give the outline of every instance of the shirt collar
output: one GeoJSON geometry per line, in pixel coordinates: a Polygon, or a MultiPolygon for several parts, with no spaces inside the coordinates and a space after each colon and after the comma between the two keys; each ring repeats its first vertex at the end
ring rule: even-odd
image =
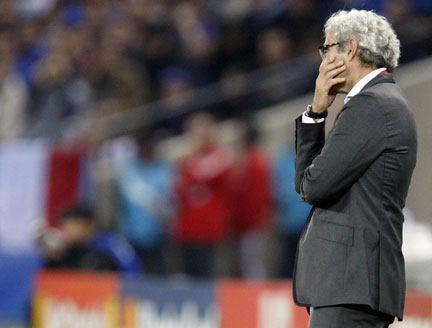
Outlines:
{"type": "Polygon", "coordinates": [[[364,86],[381,73],[387,69],[383,67],[384,68],[379,68],[369,73],[356,83],[352,89],[349,92],[345,98],[344,104],[345,103],[346,103],[353,97],[359,93],[364,87],[364,86]]]}

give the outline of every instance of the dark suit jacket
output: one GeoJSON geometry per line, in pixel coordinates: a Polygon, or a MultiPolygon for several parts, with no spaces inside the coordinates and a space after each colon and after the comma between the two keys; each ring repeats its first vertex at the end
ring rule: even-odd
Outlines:
{"type": "Polygon", "coordinates": [[[415,123],[412,112],[390,73],[376,77],[345,105],[338,116],[326,142],[324,138],[324,124],[303,124],[300,116],[296,121],[296,159],[295,186],[304,201],[314,205],[298,245],[294,282],[294,299],[298,305],[316,307],[343,304],[366,304],[378,311],[402,318],[404,308],[405,288],[404,258],[401,251],[402,241],[403,209],[416,159],[417,139],[415,123]]]}

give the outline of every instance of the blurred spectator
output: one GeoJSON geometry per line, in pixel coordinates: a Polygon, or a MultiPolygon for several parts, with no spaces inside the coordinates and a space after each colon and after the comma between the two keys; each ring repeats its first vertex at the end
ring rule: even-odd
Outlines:
{"type": "Polygon", "coordinates": [[[116,138],[110,139],[99,145],[93,154],[90,165],[91,174],[90,175],[92,179],[91,184],[95,197],[93,202],[95,210],[95,216],[100,227],[111,230],[119,228],[119,216],[118,199],[119,195],[118,190],[118,178],[117,173],[126,163],[131,162],[138,156],[139,150],[134,138],[130,135],[123,135],[116,138]]]}
{"type": "Polygon", "coordinates": [[[33,123],[29,131],[29,136],[34,137],[47,137],[55,140],[66,139],[75,139],[80,137],[80,130],[79,124],[80,114],[84,113],[89,105],[91,97],[91,91],[87,82],[77,74],[74,68],[69,54],[66,47],[61,46],[63,34],[59,33],[54,36],[50,52],[37,65],[34,72],[34,86],[31,104],[30,118],[33,123]]]}
{"type": "Polygon", "coordinates": [[[215,114],[219,118],[225,119],[235,117],[246,119],[252,115],[251,108],[253,108],[254,99],[248,95],[244,95],[248,85],[246,73],[246,69],[239,65],[234,65],[226,68],[222,73],[220,86],[221,88],[222,96],[227,100],[222,102],[220,106],[216,110],[215,114]]]}
{"type": "Polygon", "coordinates": [[[161,112],[165,112],[167,117],[163,118],[161,126],[173,134],[177,134],[181,133],[188,113],[188,109],[192,100],[188,92],[192,86],[193,83],[191,75],[183,69],[178,67],[169,67],[161,72],[159,77],[160,89],[160,97],[163,101],[160,110],[161,112]]]}
{"type": "Polygon", "coordinates": [[[298,94],[296,88],[290,79],[290,75],[297,76],[290,70],[280,69],[282,64],[293,58],[293,54],[291,40],[288,34],[285,30],[278,28],[273,28],[263,31],[259,34],[256,42],[257,60],[257,67],[270,68],[264,72],[259,80],[260,88],[256,93],[256,107],[259,108],[275,104],[282,101],[295,94],[298,94]]]}
{"type": "Polygon", "coordinates": [[[30,17],[34,18],[35,17],[39,18],[44,16],[54,9],[57,1],[55,0],[17,0],[15,7],[19,14],[25,17],[30,17]]]}
{"type": "Polygon", "coordinates": [[[260,29],[264,29],[270,26],[276,17],[280,14],[283,9],[283,4],[286,2],[282,0],[253,0],[251,4],[251,8],[248,19],[250,24],[254,26],[251,27],[259,30],[260,29]]]}
{"type": "Polygon", "coordinates": [[[174,33],[168,26],[148,26],[139,24],[138,27],[140,34],[140,38],[137,39],[135,43],[134,56],[141,65],[150,74],[152,91],[154,94],[153,100],[157,99],[158,93],[160,88],[159,77],[162,71],[167,68],[176,64],[175,62],[176,56],[176,45],[174,33]]]}
{"type": "Polygon", "coordinates": [[[85,18],[84,23],[85,28],[89,34],[100,37],[104,26],[108,25],[111,23],[114,16],[114,6],[118,4],[118,1],[102,0],[89,0],[83,2],[83,14],[85,18]],[[112,15],[110,18],[110,14],[112,15]]]}
{"type": "Polygon", "coordinates": [[[32,86],[33,72],[37,64],[43,57],[46,53],[46,46],[44,38],[40,37],[43,31],[43,25],[40,20],[32,19],[33,20],[28,19],[23,21],[18,24],[16,36],[18,45],[17,64],[18,69],[21,76],[24,79],[28,86],[32,86]]]}
{"type": "Polygon", "coordinates": [[[233,169],[232,184],[233,192],[232,201],[234,222],[239,236],[239,245],[240,273],[243,278],[263,279],[268,277],[265,260],[265,248],[268,235],[269,226],[272,214],[271,176],[269,160],[264,152],[260,147],[258,141],[258,132],[250,126],[246,134],[241,157],[233,169]]]}
{"type": "Polygon", "coordinates": [[[140,272],[142,269],[139,259],[130,245],[121,237],[113,233],[104,231],[98,231],[94,224],[93,213],[88,208],[82,207],[77,207],[66,211],[62,214],[61,219],[60,231],[49,229],[43,230],[39,242],[43,253],[46,267],[53,268],[91,270],[133,272],[140,272]]]}
{"type": "Polygon", "coordinates": [[[120,202],[120,229],[135,249],[145,266],[147,273],[160,274],[165,274],[164,257],[164,229],[167,222],[172,217],[173,197],[172,193],[173,183],[173,170],[168,164],[156,158],[155,147],[159,139],[157,132],[152,131],[143,135],[137,140],[140,148],[139,156],[121,166],[118,172],[117,180],[120,202]]]}
{"type": "Polygon", "coordinates": [[[209,7],[211,7],[214,12],[225,22],[238,22],[244,20],[247,15],[249,14],[252,9],[252,3],[256,0],[208,0],[209,7]]]}
{"type": "Polygon", "coordinates": [[[0,28],[0,139],[8,139],[22,137],[25,128],[26,118],[26,109],[28,98],[28,91],[24,82],[19,76],[15,70],[15,53],[14,30],[11,25],[1,25],[0,28]]]}
{"type": "Polygon", "coordinates": [[[180,59],[182,64],[192,75],[196,85],[199,86],[207,84],[216,80],[215,69],[215,56],[219,43],[219,28],[215,21],[210,18],[203,9],[198,6],[199,2],[185,1],[179,3],[174,9],[172,13],[173,21],[178,38],[180,42],[180,51],[176,54],[180,59]]]}
{"type": "MultiPolygon", "coordinates": [[[[304,0],[300,1],[282,1],[282,9],[274,19],[271,24],[272,26],[276,26],[283,29],[288,32],[294,46],[295,55],[305,55],[302,51],[304,48],[304,44],[312,42],[305,35],[321,35],[322,21],[329,15],[329,11],[324,8],[320,8],[325,2],[310,0],[304,0]]],[[[345,4],[346,0],[343,1],[345,4]]]]}
{"type": "Polygon", "coordinates": [[[229,197],[229,184],[228,177],[230,166],[229,158],[224,148],[220,146],[216,138],[213,118],[209,114],[199,113],[191,117],[187,122],[187,130],[193,144],[193,151],[183,159],[180,165],[176,187],[176,192],[178,200],[178,207],[176,227],[176,236],[181,245],[185,269],[185,273],[192,276],[209,277],[214,274],[213,264],[216,247],[222,243],[227,236],[230,228],[229,197]]]}
{"type": "Polygon", "coordinates": [[[411,61],[424,57],[432,53],[432,38],[428,37],[432,28],[432,20],[430,17],[416,16],[414,12],[414,2],[407,0],[393,0],[391,1],[387,1],[384,8],[386,17],[388,18],[397,34],[402,46],[401,63],[405,63],[411,61]]]}
{"type": "Polygon", "coordinates": [[[12,0],[4,0],[0,2],[0,21],[1,23],[6,25],[13,24],[14,18],[15,18],[13,4],[12,5],[12,0]]]}
{"type": "Polygon", "coordinates": [[[292,57],[292,51],[291,40],[287,32],[282,29],[278,28],[273,28],[271,29],[265,30],[259,34],[257,41],[257,57],[259,65],[264,67],[282,63],[288,60],[292,57]]]}
{"type": "Polygon", "coordinates": [[[291,147],[282,150],[275,160],[274,164],[273,173],[274,197],[276,201],[276,211],[277,225],[279,233],[279,237],[282,243],[282,250],[280,258],[278,277],[283,278],[292,278],[298,241],[311,208],[308,204],[299,201],[299,198],[293,187],[294,183],[294,151],[291,147]]]}
{"type": "Polygon", "coordinates": [[[248,68],[248,70],[252,69],[254,57],[250,55],[255,53],[253,47],[251,40],[252,38],[250,31],[240,22],[234,22],[232,23],[227,23],[221,27],[220,45],[216,59],[218,67],[218,72],[222,72],[229,67],[235,67],[237,64],[248,68]]]}
{"type": "Polygon", "coordinates": [[[432,228],[429,222],[422,221],[417,219],[414,214],[409,208],[405,207],[403,210],[404,219],[403,238],[403,245],[402,250],[404,255],[406,270],[407,285],[423,288],[432,285],[432,228]]]}
{"type": "Polygon", "coordinates": [[[89,67],[85,74],[91,84],[94,94],[96,115],[104,115],[110,113],[132,108],[143,104],[149,101],[150,97],[150,91],[148,77],[137,62],[126,55],[127,50],[129,46],[134,40],[133,36],[135,32],[134,27],[128,21],[123,20],[115,24],[105,27],[102,38],[97,60],[94,65],[89,67]]]}

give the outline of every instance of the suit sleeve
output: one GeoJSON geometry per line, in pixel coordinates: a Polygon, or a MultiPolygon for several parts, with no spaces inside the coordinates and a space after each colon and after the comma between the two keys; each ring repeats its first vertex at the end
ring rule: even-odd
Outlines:
{"type": "Polygon", "coordinates": [[[300,195],[300,188],[306,168],[311,165],[313,160],[321,151],[324,145],[325,139],[325,122],[312,124],[302,123],[302,115],[296,119],[296,138],[295,145],[296,149],[295,160],[295,189],[300,195]]]}
{"type": "Polygon", "coordinates": [[[321,135],[314,143],[311,136],[307,136],[305,124],[297,123],[296,188],[305,202],[316,205],[337,199],[354,184],[374,161],[385,149],[386,136],[387,132],[384,113],[377,105],[373,97],[363,94],[352,98],[343,110],[336,121],[327,141],[319,153],[318,146],[324,143],[321,135]]]}

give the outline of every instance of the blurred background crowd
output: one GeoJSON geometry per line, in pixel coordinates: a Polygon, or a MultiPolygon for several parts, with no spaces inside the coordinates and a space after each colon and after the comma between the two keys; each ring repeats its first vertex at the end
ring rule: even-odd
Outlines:
{"type": "Polygon", "coordinates": [[[252,278],[291,277],[297,239],[308,214],[308,206],[299,202],[293,188],[293,139],[271,156],[260,144],[260,134],[252,119],[252,114],[261,109],[313,91],[320,59],[316,48],[323,43],[322,26],[328,14],[344,8],[371,8],[386,16],[393,25],[402,43],[401,64],[425,57],[432,53],[432,1],[421,0],[146,0],[0,0],[0,139],[5,140],[35,139],[44,138],[60,150],[54,152],[51,170],[62,171],[49,203],[50,209],[46,222],[36,230],[46,267],[55,267],[146,272],[150,274],[182,273],[199,277],[236,276],[252,278]],[[189,145],[182,155],[171,161],[158,155],[157,149],[163,141],[174,136],[186,136],[189,145]],[[235,148],[224,143],[215,123],[233,118],[242,123],[241,137],[235,148]],[[80,197],[62,197],[70,179],[79,180],[80,197]]]}
{"type": "MultiPolygon", "coordinates": [[[[96,190],[92,195],[80,199],[87,204],[65,208],[79,199],[73,196],[57,203],[51,210],[51,226],[45,223],[38,227],[38,239],[46,267],[57,268],[138,272],[155,275],[185,274],[194,277],[291,278],[293,269],[297,241],[311,207],[304,203],[300,203],[293,187],[294,165],[294,152],[289,144],[272,159],[260,144],[258,131],[251,126],[246,126],[236,146],[232,147],[222,141],[217,131],[215,117],[208,113],[200,112],[189,116],[185,123],[185,131],[188,137],[187,151],[174,162],[159,157],[156,148],[164,135],[160,129],[147,129],[134,138],[123,137],[104,146],[103,165],[89,158],[87,151],[77,156],[89,163],[93,170],[104,170],[104,177],[88,177],[88,182],[96,190]],[[110,152],[115,148],[117,155],[110,152]]],[[[66,160],[73,160],[74,155],[67,151],[63,153],[66,160]]],[[[60,182],[75,179],[74,173],[60,182]]]]}
{"type": "MultiPolygon", "coordinates": [[[[312,90],[319,57],[306,55],[314,52],[322,42],[322,24],[330,13],[342,8],[354,7],[375,10],[384,15],[391,21],[402,43],[402,63],[420,58],[430,53],[432,47],[430,37],[432,4],[426,0],[321,0],[187,0],[1,0],[0,5],[0,51],[1,109],[0,138],[45,137],[56,140],[74,140],[87,137],[93,133],[91,121],[146,104],[151,119],[138,118],[141,122],[156,121],[171,134],[182,133],[184,117],[192,110],[208,110],[221,119],[248,115],[253,110],[282,101],[312,90]],[[187,91],[221,81],[225,82],[205,93],[191,93],[187,91]],[[260,75],[247,74],[259,70],[260,75]],[[295,57],[303,60],[292,61],[295,57]]],[[[125,132],[117,129],[115,135],[125,132]]]]}

